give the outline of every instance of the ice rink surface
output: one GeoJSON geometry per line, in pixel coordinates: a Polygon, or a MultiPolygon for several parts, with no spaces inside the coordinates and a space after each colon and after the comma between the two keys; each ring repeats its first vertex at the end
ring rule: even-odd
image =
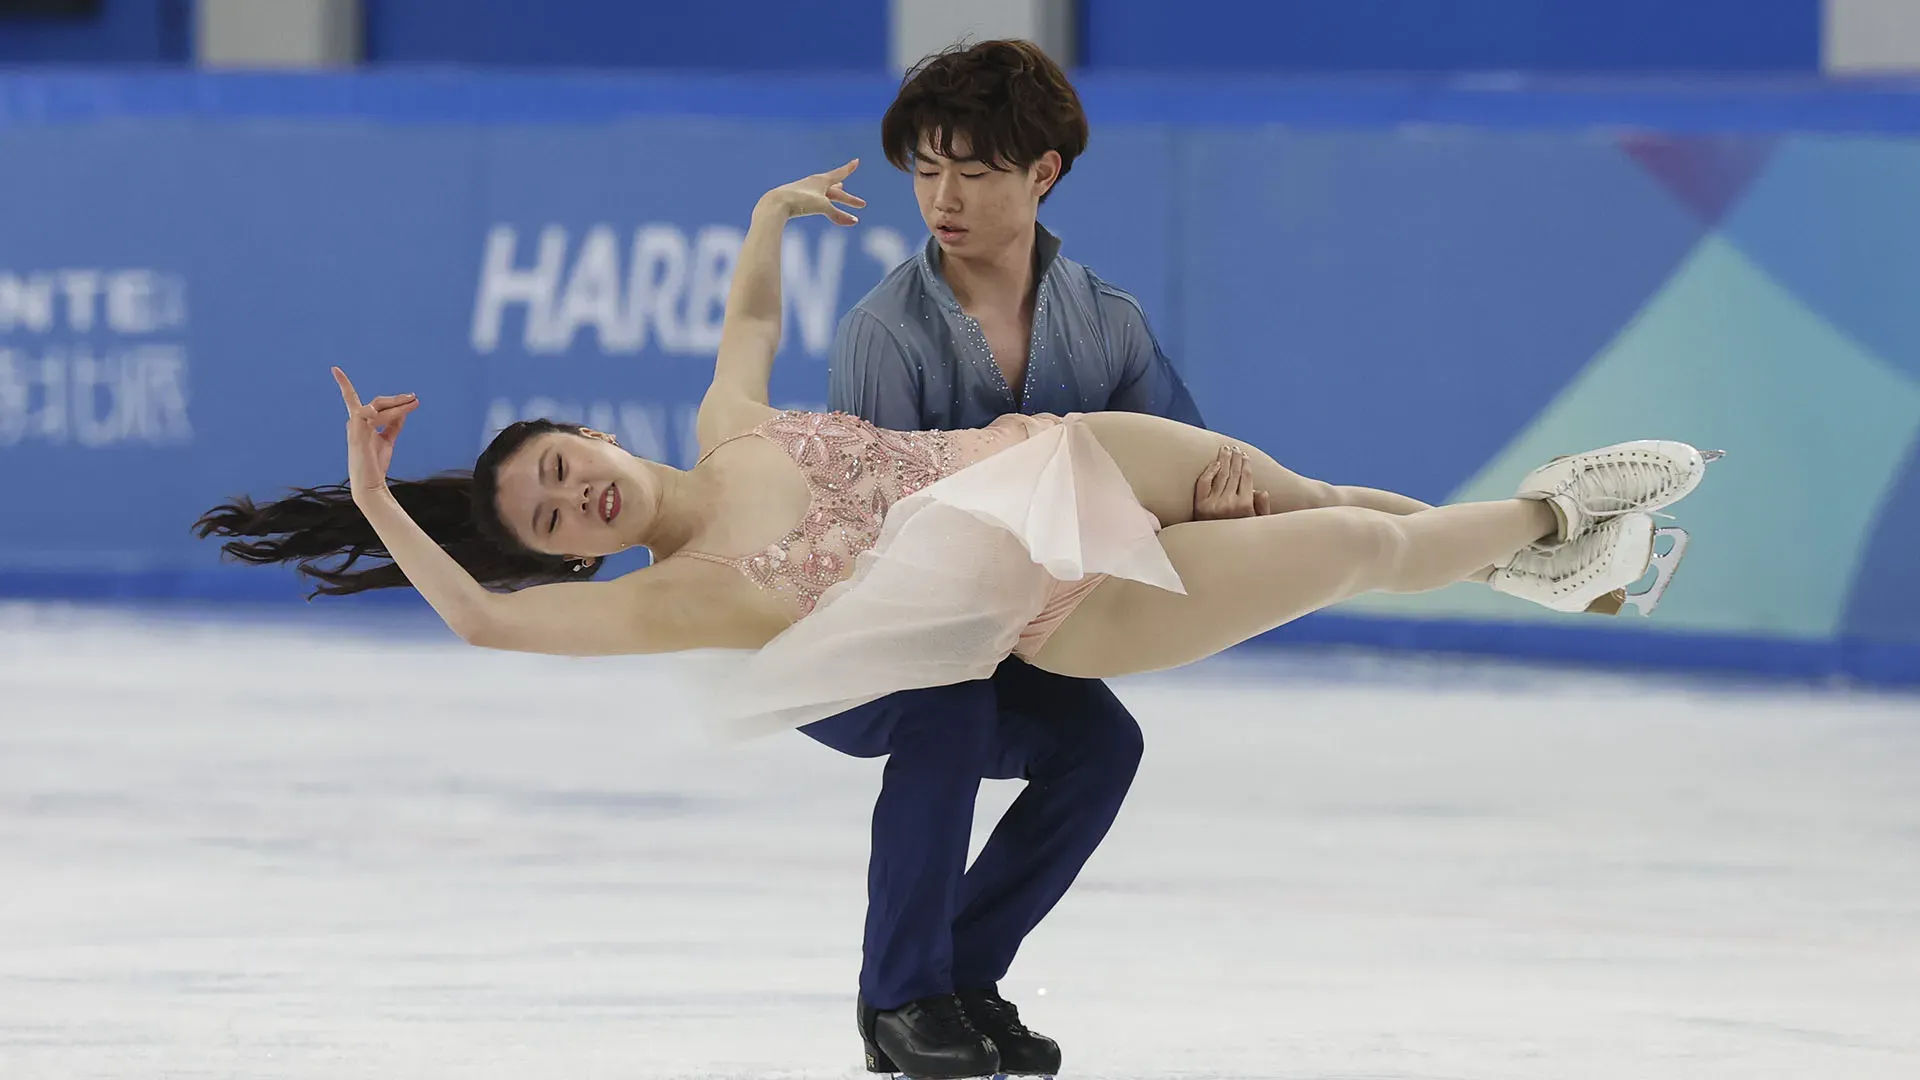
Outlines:
{"type": "MultiPolygon", "coordinates": [[[[713,744],[685,717],[676,659],[568,660],[481,652],[435,634],[382,632],[315,619],[242,622],[0,605],[0,1078],[260,1078],[848,1078],[862,1076],[852,1024],[869,812],[882,763],[844,758],[796,734],[738,747],[713,744]]],[[[1147,761],[1112,837],[1027,947],[1002,990],[1065,1049],[1064,1080],[1514,1078],[1859,1080],[1920,1077],[1920,699],[1783,686],[1685,681],[1354,655],[1263,652],[1115,685],[1147,729],[1147,761]]],[[[983,784],[978,839],[1018,788],[983,784]]]]}

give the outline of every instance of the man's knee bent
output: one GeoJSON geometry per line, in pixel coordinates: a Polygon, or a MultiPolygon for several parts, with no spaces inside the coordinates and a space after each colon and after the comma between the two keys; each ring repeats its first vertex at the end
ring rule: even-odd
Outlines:
{"type": "Polygon", "coordinates": [[[1124,795],[1132,783],[1144,755],[1144,734],[1138,722],[1122,708],[1099,714],[1097,722],[1080,726],[1050,755],[1044,772],[1057,779],[1069,775],[1093,791],[1124,795]]]}
{"type": "Polygon", "coordinates": [[[1103,786],[1113,785],[1124,791],[1145,752],[1141,726],[1108,687],[1097,681],[1056,675],[1012,661],[995,674],[1005,721],[1002,738],[1021,747],[1029,767],[1029,778],[1039,780],[1073,773],[1093,778],[1103,786]]]}
{"type": "Polygon", "coordinates": [[[1144,736],[1140,724],[1128,715],[1123,725],[1109,731],[1094,759],[1094,768],[1097,774],[1097,784],[1103,790],[1110,790],[1116,795],[1123,795],[1130,788],[1144,755],[1144,736]]]}

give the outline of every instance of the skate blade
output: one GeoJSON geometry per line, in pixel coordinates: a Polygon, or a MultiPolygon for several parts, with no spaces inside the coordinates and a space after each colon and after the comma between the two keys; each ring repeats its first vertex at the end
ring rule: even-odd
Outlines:
{"type": "Polygon", "coordinates": [[[1643,617],[1651,616],[1659,604],[1685,554],[1690,538],[1687,531],[1677,526],[1655,529],[1653,536],[1655,550],[1650,562],[1650,568],[1655,574],[1654,581],[1644,590],[1634,593],[1623,587],[1597,599],[1585,609],[1589,614],[1617,615],[1627,606],[1635,607],[1643,617]],[[1672,546],[1663,554],[1658,551],[1657,545],[1662,536],[1672,538],[1672,546]]]}
{"type": "Polygon", "coordinates": [[[1727,453],[1723,450],[1700,450],[1699,453],[1703,463],[1712,463],[1721,460],[1727,453]]]}

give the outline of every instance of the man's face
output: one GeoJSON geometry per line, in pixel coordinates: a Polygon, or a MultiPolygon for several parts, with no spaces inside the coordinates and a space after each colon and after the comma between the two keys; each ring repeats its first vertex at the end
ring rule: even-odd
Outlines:
{"type": "Polygon", "coordinates": [[[916,199],[925,223],[947,254],[960,258],[993,257],[1012,244],[1026,242],[1036,221],[1039,201],[1058,176],[1059,155],[1050,151],[1028,169],[993,169],[983,162],[972,159],[970,143],[964,136],[954,135],[947,156],[936,152],[929,134],[923,133],[912,163],[916,199]]]}

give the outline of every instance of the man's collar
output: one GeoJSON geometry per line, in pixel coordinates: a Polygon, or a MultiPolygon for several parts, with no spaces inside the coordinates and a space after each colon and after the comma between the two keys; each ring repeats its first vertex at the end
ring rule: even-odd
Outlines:
{"type": "MultiPolygon", "coordinates": [[[[937,238],[930,235],[919,256],[920,271],[930,292],[942,306],[954,313],[960,313],[962,309],[950,287],[939,271],[939,250],[937,238]]],[[[1060,252],[1061,240],[1036,221],[1036,237],[1034,247],[1035,262],[1034,279],[1036,288],[1050,271],[1060,252]]]]}

